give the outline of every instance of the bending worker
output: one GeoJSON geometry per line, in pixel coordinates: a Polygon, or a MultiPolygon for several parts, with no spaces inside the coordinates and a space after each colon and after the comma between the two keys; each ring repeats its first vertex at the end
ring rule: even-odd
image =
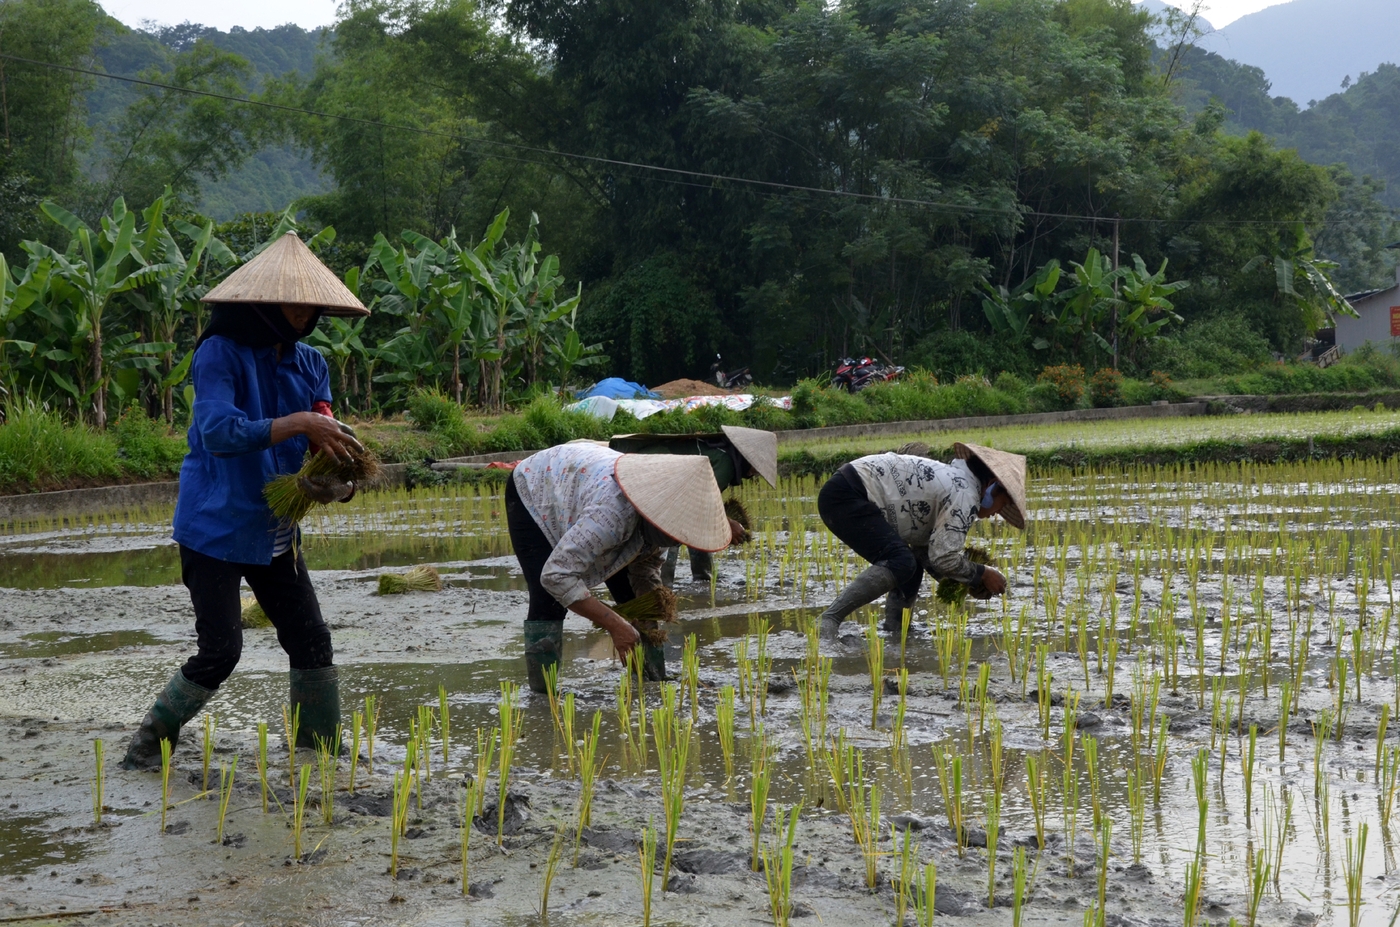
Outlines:
{"type": "MultiPolygon", "coordinates": [[[[662,549],[680,544],[711,552],[726,548],[738,528],[725,517],[723,503],[707,461],[691,456],[623,454],[592,442],[582,441],[555,446],[519,462],[505,488],[505,509],[510,538],[529,590],[529,608],[524,625],[527,675],[532,692],[547,692],[547,670],[558,665],[563,643],[563,619],[570,610],[610,633],[615,651],[624,662],[641,638],[635,627],[592,594],[592,588],[605,582],[618,604],[661,587],[662,549]]],[[[659,647],[646,661],[651,678],[665,678],[659,647]]]]}
{"type": "MultiPolygon", "coordinates": [[[[160,767],[162,739],[175,746],[182,726],[194,718],[238,665],[242,644],[240,583],[245,579],[274,627],[290,663],[290,704],[300,712],[299,746],[314,746],[316,738],[333,739],[340,721],[338,684],[330,636],[300,552],[298,528],[277,520],[264,500],[263,487],[277,476],[299,471],[309,445],[340,459],[362,449],[352,434],[332,417],[327,363],[318,351],[302,343],[322,315],[365,316],[369,310],[290,232],[240,268],[203,298],[215,307],[195,349],[191,371],[196,396],[186,455],[181,469],[173,535],[179,546],[183,581],[191,594],[198,648],[160,692],[130,743],[122,765],[128,769],[160,767]]],[[[355,487],[329,479],[302,482],[302,489],[320,502],[346,501],[355,487]]]]}
{"type": "MultiPolygon", "coordinates": [[[[623,453],[697,455],[705,457],[710,463],[718,488],[722,493],[757,474],[775,488],[777,475],[777,437],[770,431],[743,427],[723,425],[719,434],[633,434],[614,436],[608,446],[623,453]]],[[[711,578],[713,554],[691,547],[689,557],[692,582],[709,584],[711,578]]],[[[668,548],[662,574],[663,581],[669,586],[674,580],[679,547],[668,548]]]]}
{"type": "Polygon", "coordinates": [[[1025,457],[975,445],[957,443],[954,448],[959,459],[947,465],[924,457],[890,453],[865,456],[841,467],[819,491],[818,508],[822,520],[831,531],[871,565],[846,586],[838,598],[821,614],[821,636],[829,641],[838,638],[841,622],[857,609],[886,594],[884,626],[887,631],[900,631],[903,612],[916,600],[925,570],[936,578],[964,582],[975,597],[986,598],[1005,593],[1005,579],[996,569],[969,561],[964,552],[966,536],[976,520],[999,515],[1015,528],[1025,528],[1025,457]]]}

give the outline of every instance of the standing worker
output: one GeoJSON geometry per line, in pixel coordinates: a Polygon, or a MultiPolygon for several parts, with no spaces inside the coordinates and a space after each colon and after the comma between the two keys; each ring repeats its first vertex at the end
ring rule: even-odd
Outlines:
{"type": "Polygon", "coordinates": [[[975,597],[986,598],[1005,593],[1005,577],[992,567],[972,562],[964,553],[966,535],[976,521],[999,514],[1010,525],[1023,530],[1028,509],[1025,494],[1025,457],[976,445],[956,443],[957,460],[947,465],[924,457],[892,453],[869,455],[842,466],[819,491],[818,510],[826,527],[872,565],[852,580],[821,616],[821,637],[836,640],[842,621],[855,610],[886,594],[884,629],[895,633],[902,629],[903,612],[916,600],[925,570],[936,578],[964,582],[975,597]]]}
{"type": "MultiPolygon", "coordinates": [[[[274,517],[263,496],[264,485],[280,475],[298,472],[309,446],[340,460],[363,450],[351,431],[333,418],[327,363],[318,351],[302,343],[322,315],[365,316],[370,312],[291,231],[208,292],[202,301],[213,304],[212,318],[196,345],[191,371],[195,394],[188,452],[181,468],[173,534],[179,545],[183,580],[192,598],[198,649],[164,687],[133,738],[122,764],[126,769],[160,768],[162,739],[175,746],[182,726],[194,718],[238,664],[242,645],[240,582],[246,579],[290,660],[290,705],[300,713],[297,747],[335,738],[340,721],[339,694],[330,635],[300,551],[298,527],[274,517]]],[[[319,502],[348,501],[355,486],[326,478],[301,481],[303,491],[319,502]]]]}
{"type": "MultiPolygon", "coordinates": [[[[709,461],[721,494],[757,474],[772,486],[776,487],[777,471],[777,436],[771,432],[746,427],[723,425],[719,434],[633,434],[614,436],[609,442],[609,448],[626,453],[692,455],[704,456],[709,461]]],[[[689,551],[691,582],[708,584],[711,580],[712,554],[692,547],[689,551]]],[[[673,583],[679,547],[671,547],[667,552],[662,578],[667,585],[673,583]]]]}
{"type": "MultiPolygon", "coordinates": [[[[547,670],[558,665],[563,643],[563,621],[570,610],[610,633],[616,654],[625,661],[641,638],[635,627],[592,594],[591,588],[605,582],[618,604],[661,587],[662,549],[680,544],[711,552],[725,548],[740,529],[726,518],[721,497],[707,461],[691,456],[625,454],[583,440],[550,448],[519,462],[505,488],[505,507],[509,535],[528,587],[529,607],[524,624],[526,667],[531,691],[547,692],[547,670]]],[[[645,663],[652,678],[665,678],[660,653],[650,655],[645,663]]]]}

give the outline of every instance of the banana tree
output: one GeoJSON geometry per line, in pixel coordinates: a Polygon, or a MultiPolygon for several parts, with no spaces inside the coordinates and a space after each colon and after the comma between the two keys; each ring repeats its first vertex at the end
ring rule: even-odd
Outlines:
{"type": "Polygon", "coordinates": [[[1102,331],[1112,332],[1111,315],[1121,306],[1113,284],[1121,275],[1121,269],[1115,271],[1110,260],[1096,249],[1091,247],[1083,264],[1071,262],[1073,273],[1073,285],[1064,295],[1064,308],[1057,320],[1055,333],[1074,337],[1077,349],[1082,350],[1086,342],[1111,354],[1114,350],[1113,345],[1103,336],[1102,331]]]}
{"type": "MultiPolygon", "coordinates": [[[[1056,305],[1061,298],[1055,293],[1063,273],[1058,260],[1051,260],[1039,268],[1037,272],[1009,292],[1004,286],[993,287],[984,281],[982,285],[988,295],[982,302],[984,314],[995,333],[1018,345],[1030,339],[1036,323],[1053,323],[1057,320],[1056,305]]],[[[1039,350],[1049,346],[1044,338],[1036,338],[1032,345],[1039,350]]]]}
{"type": "Polygon", "coordinates": [[[364,355],[366,350],[361,337],[365,326],[365,318],[360,318],[353,321],[338,317],[326,317],[326,326],[317,326],[307,338],[307,342],[321,352],[336,370],[338,383],[337,396],[344,410],[350,409],[350,394],[349,383],[355,360],[364,355]]]}
{"type": "Polygon", "coordinates": [[[76,360],[86,354],[88,389],[93,401],[93,424],[104,429],[107,421],[106,404],[107,372],[104,363],[106,357],[102,326],[103,317],[114,297],[139,287],[151,284],[164,275],[175,272],[176,266],[166,263],[146,263],[135,246],[135,215],[126,209],[124,201],[118,198],[114,204],[112,215],[102,217],[100,232],[95,232],[75,216],[50,201],[40,207],[46,216],[69,231],[73,237],[64,253],[36,241],[24,242],[23,247],[34,258],[51,260],[54,277],[67,285],[62,288],[50,287],[50,293],[60,293],[69,297],[76,324],[73,328],[75,339],[70,351],[76,360]]]}
{"type": "Polygon", "coordinates": [[[1155,274],[1148,271],[1144,261],[1138,254],[1132,254],[1132,268],[1124,268],[1120,278],[1120,292],[1121,304],[1117,328],[1120,344],[1131,359],[1139,346],[1160,337],[1162,329],[1172,322],[1180,323],[1183,319],[1175,313],[1173,303],[1168,297],[1190,285],[1186,281],[1166,282],[1167,259],[1163,259],[1161,266],[1155,274]]]}
{"type": "Polygon", "coordinates": [[[1357,314],[1331,280],[1331,274],[1339,267],[1337,263],[1315,257],[1312,243],[1303,225],[1297,222],[1292,229],[1293,239],[1291,245],[1281,246],[1280,253],[1272,255],[1257,255],[1244,266],[1242,273],[1247,275],[1262,267],[1273,265],[1276,290],[1276,301],[1290,301],[1302,311],[1304,327],[1310,332],[1323,326],[1324,322],[1334,320],[1338,314],[1357,318],[1357,314]]]}
{"type": "Polygon", "coordinates": [[[13,338],[20,320],[42,295],[45,289],[52,264],[46,260],[33,260],[25,267],[18,280],[13,277],[4,255],[0,252],[0,382],[0,392],[8,393],[14,385],[14,372],[8,360],[8,351],[11,346],[32,355],[36,346],[34,342],[13,338]]]}

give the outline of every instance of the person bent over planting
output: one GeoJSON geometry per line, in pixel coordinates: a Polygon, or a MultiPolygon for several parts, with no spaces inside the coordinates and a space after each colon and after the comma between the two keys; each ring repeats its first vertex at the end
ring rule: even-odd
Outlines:
{"type": "MultiPolygon", "coordinates": [[[[194,718],[238,664],[242,645],[240,582],[246,579],[290,660],[290,702],[300,721],[298,746],[314,746],[317,738],[332,739],[340,722],[339,697],[331,640],[301,554],[297,524],[276,518],[264,497],[264,485],[280,475],[297,473],[309,446],[340,461],[364,452],[352,433],[332,417],[327,363],[316,350],[302,343],[322,315],[364,316],[369,310],[290,232],[239,269],[203,298],[215,307],[195,349],[191,370],[195,394],[188,452],[181,468],[173,534],[179,545],[183,582],[191,593],[198,649],[162,689],[131,741],[122,765],[127,769],[160,768],[162,739],[176,744],[182,727],[194,718]]],[[[303,480],[302,491],[321,502],[349,500],[355,486],[329,477],[303,480]]]]}
{"type": "MultiPolygon", "coordinates": [[[[777,437],[771,432],[745,427],[724,425],[718,434],[631,434],[614,436],[608,443],[612,449],[626,453],[696,455],[709,460],[718,488],[722,493],[755,476],[760,476],[771,486],[776,487],[777,471],[777,437]]],[[[709,584],[711,578],[713,557],[710,553],[693,548],[688,552],[692,582],[709,584]]],[[[673,547],[668,550],[662,572],[663,583],[671,584],[674,579],[679,547],[673,547]]]]}
{"type": "MultiPolygon", "coordinates": [[[[558,666],[563,640],[563,622],[567,610],[583,616],[610,634],[616,654],[625,662],[641,640],[639,629],[593,595],[590,589],[604,583],[619,606],[663,588],[660,577],[664,549],[682,544],[708,552],[724,549],[743,529],[725,517],[723,503],[709,464],[702,457],[624,454],[591,442],[575,442],[548,449],[519,462],[505,488],[505,508],[509,535],[528,587],[529,609],[524,623],[526,666],[531,691],[547,692],[547,671],[558,666]]],[[[664,658],[659,641],[643,647],[648,678],[665,678],[664,658]]]]}
{"type": "Polygon", "coordinates": [[[919,456],[889,453],[866,456],[843,466],[825,483],[818,496],[818,511],[827,528],[872,565],[856,577],[821,615],[821,637],[836,640],[842,621],[857,609],[885,595],[884,629],[896,633],[902,629],[903,613],[916,600],[925,570],[936,578],[964,583],[974,597],[987,598],[1005,593],[1005,578],[996,569],[970,560],[964,549],[967,534],[976,520],[999,515],[1015,528],[1025,528],[1025,457],[975,445],[957,443],[955,449],[958,459],[948,465],[919,456]]]}

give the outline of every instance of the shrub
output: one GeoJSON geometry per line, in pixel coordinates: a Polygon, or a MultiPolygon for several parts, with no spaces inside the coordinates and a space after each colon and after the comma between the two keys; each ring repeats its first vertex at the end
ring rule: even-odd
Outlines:
{"type": "Polygon", "coordinates": [[[1048,384],[1054,388],[1060,409],[1072,409],[1078,404],[1085,391],[1085,372],[1081,365],[1058,365],[1045,367],[1038,377],[1037,384],[1048,384]]]}
{"type": "Polygon", "coordinates": [[[1267,337],[1255,331],[1243,317],[1235,315],[1219,315],[1192,321],[1177,333],[1160,339],[1153,343],[1149,355],[1152,366],[1182,378],[1194,379],[1215,377],[1245,372],[1267,364],[1273,359],[1267,337]]]}
{"type": "Polygon", "coordinates": [[[28,403],[12,403],[7,407],[5,423],[0,426],[0,485],[35,490],[55,488],[75,479],[115,478],[121,475],[116,441],[113,436],[96,431],[85,424],[66,425],[59,414],[28,403]]]}
{"type": "Polygon", "coordinates": [[[992,385],[995,389],[1014,399],[1025,401],[1030,385],[1017,375],[1008,371],[1004,371],[995,378],[992,385]]]}
{"type": "Polygon", "coordinates": [[[1047,382],[1039,382],[1027,390],[1027,404],[1030,411],[1039,412],[1061,411],[1065,408],[1055,384],[1047,382]]]}
{"type": "Polygon", "coordinates": [[[148,478],[173,476],[177,474],[188,448],[184,437],[169,430],[163,422],[149,418],[138,405],[132,404],[111,427],[111,436],[116,439],[118,457],[123,468],[132,475],[148,478]]]}
{"type": "MultiPolygon", "coordinates": [[[[429,433],[436,456],[463,456],[477,453],[484,443],[480,434],[466,419],[463,408],[450,397],[436,390],[416,390],[408,397],[406,416],[416,428],[429,433]]],[[[514,450],[519,448],[503,448],[509,450],[514,450]]]]}
{"type": "Polygon", "coordinates": [[[1097,408],[1111,407],[1119,404],[1121,400],[1121,395],[1124,378],[1120,372],[1110,367],[1103,367],[1096,371],[1090,381],[1089,386],[1092,404],[1097,408]]]}

